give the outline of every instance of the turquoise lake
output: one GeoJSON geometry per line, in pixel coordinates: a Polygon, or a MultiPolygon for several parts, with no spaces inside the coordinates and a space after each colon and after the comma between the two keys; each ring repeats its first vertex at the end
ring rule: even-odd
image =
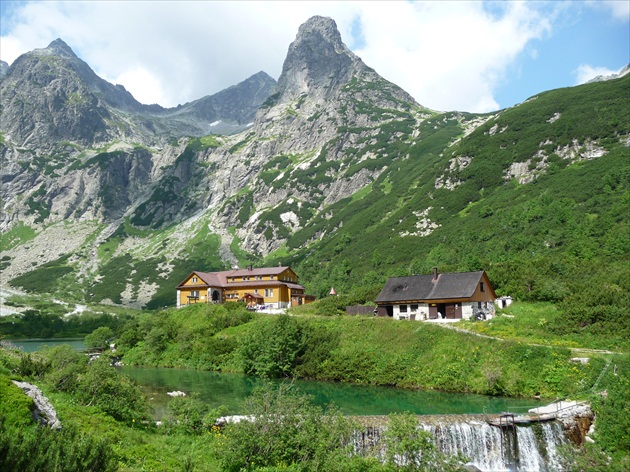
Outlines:
{"type": "MultiPolygon", "coordinates": [[[[334,404],[346,415],[387,415],[392,413],[409,412],[420,415],[501,413],[506,411],[521,413],[546,403],[532,399],[520,399],[469,394],[458,394],[433,391],[399,389],[399,388],[317,381],[293,380],[294,388],[313,397],[314,403],[324,406],[334,404]]],[[[139,384],[155,409],[157,419],[162,416],[170,397],[167,392],[182,391],[189,395],[194,395],[212,407],[227,406],[231,415],[243,413],[242,407],[245,400],[257,386],[265,381],[252,376],[182,369],[125,366],[118,369],[139,384]]],[[[26,352],[33,352],[43,345],[52,346],[67,344],[78,350],[84,350],[83,339],[34,339],[30,340],[8,340],[26,352]]],[[[277,386],[283,380],[274,380],[277,386]]]]}

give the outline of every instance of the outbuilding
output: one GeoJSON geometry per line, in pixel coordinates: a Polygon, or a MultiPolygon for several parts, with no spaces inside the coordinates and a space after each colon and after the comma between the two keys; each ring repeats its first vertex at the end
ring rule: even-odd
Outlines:
{"type": "Polygon", "coordinates": [[[378,316],[388,316],[397,319],[442,321],[466,319],[487,319],[493,317],[495,312],[494,305],[496,295],[485,271],[453,273],[439,273],[435,267],[432,274],[389,278],[376,299],[378,316]]]}

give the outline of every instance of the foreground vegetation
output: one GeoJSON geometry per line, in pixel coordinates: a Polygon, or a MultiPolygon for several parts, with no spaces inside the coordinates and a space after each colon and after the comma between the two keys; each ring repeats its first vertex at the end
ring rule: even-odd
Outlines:
{"type": "MultiPolygon", "coordinates": [[[[417,427],[417,419],[409,415],[392,415],[384,439],[388,453],[379,459],[374,452],[354,456],[348,444],[356,425],[332,407],[321,409],[286,383],[274,388],[265,385],[248,399],[244,412],[256,416],[258,421],[233,423],[221,428],[215,427],[215,420],[222,412],[222,408],[212,408],[193,397],[173,399],[160,427],[151,421],[149,405],[138,389],[104,359],[88,363],[85,357],[64,345],[41,352],[28,354],[0,348],[0,470],[71,471],[81,470],[104,471],[149,471],[153,470],[220,471],[254,470],[265,471],[367,471],[422,470],[437,471],[460,470],[466,458],[446,458],[435,449],[429,435],[417,427]],[[60,432],[35,426],[31,418],[32,401],[10,382],[11,378],[27,380],[39,385],[56,408],[63,427],[60,432]]],[[[630,409],[630,357],[616,355],[597,381],[597,387],[607,391],[609,395],[586,394],[597,412],[596,444],[565,452],[565,470],[622,471],[630,464],[629,415],[619,414],[630,409]]]]}
{"type": "MultiPolygon", "coordinates": [[[[550,307],[535,305],[512,305],[513,318],[497,318],[493,324],[471,324],[465,327],[510,337],[509,323],[517,323],[520,340],[506,341],[483,338],[433,325],[363,317],[313,316],[269,316],[253,314],[237,304],[222,306],[206,305],[125,316],[118,323],[96,329],[85,341],[102,348],[115,335],[117,352],[127,364],[180,367],[248,373],[264,377],[306,378],[501,395],[589,399],[597,413],[596,444],[566,454],[566,470],[624,470],[630,458],[630,422],[624,412],[630,408],[630,356],[598,354],[585,365],[571,361],[571,351],[565,346],[533,346],[526,343],[527,338],[557,344],[563,337],[543,339],[544,324],[534,321],[550,307]]],[[[408,463],[403,467],[394,457],[354,456],[343,446],[355,426],[332,407],[324,410],[311,404],[305,397],[283,384],[277,391],[266,387],[249,399],[245,412],[270,419],[254,423],[244,422],[218,429],[213,425],[224,410],[207,406],[193,397],[173,399],[159,428],[151,420],[150,408],[137,386],[109,366],[107,358],[89,364],[86,357],[63,346],[32,354],[0,349],[0,446],[1,468],[25,470],[231,470],[351,470],[382,471],[414,468],[408,463]],[[29,417],[32,404],[8,379],[25,379],[37,384],[52,401],[64,426],[61,432],[37,428],[29,417]]],[[[418,459],[418,470],[457,470],[463,463],[457,458],[448,460],[433,449],[431,440],[416,430],[413,416],[390,417],[389,448],[400,456],[418,459]]]]}
{"type": "Polygon", "coordinates": [[[296,391],[288,384],[281,385],[277,390],[265,385],[251,396],[246,406],[247,412],[257,417],[256,422],[231,423],[220,429],[214,424],[219,412],[193,398],[174,398],[170,404],[168,415],[159,426],[149,420],[147,403],[138,390],[104,361],[88,364],[85,357],[63,345],[37,354],[22,354],[16,351],[0,350],[0,392],[3,400],[0,404],[0,469],[28,471],[69,471],[160,470],[237,471],[244,470],[337,471],[358,470],[380,472],[399,470],[463,470],[458,458],[447,458],[438,452],[426,433],[417,429],[417,420],[409,415],[394,415],[384,442],[392,448],[383,462],[375,454],[353,455],[351,439],[356,425],[331,408],[325,410],[312,404],[309,398],[296,391]],[[37,382],[55,405],[63,426],[60,432],[36,426],[31,419],[32,401],[9,381],[15,377],[37,382]],[[400,458],[405,458],[407,465],[399,466],[400,458]],[[417,459],[415,466],[408,463],[417,459]]]}

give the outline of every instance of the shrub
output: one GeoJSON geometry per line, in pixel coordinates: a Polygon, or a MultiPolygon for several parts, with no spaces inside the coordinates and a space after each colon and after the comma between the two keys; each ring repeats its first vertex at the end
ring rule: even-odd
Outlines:
{"type": "Polygon", "coordinates": [[[90,471],[96,472],[116,470],[116,463],[112,449],[105,439],[97,439],[68,426],[59,431],[34,426],[27,428],[7,428],[6,419],[0,416],[0,470],[10,471],[31,472],[51,471],[60,472],[90,471]]]}
{"type": "Polygon", "coordinates": [[[334,409],[323,410],[311,403],[309,397],[298,392],[289,384],[282,383],[276,391],[271,385],[266,385],[254,391],[246,402],[246,412],[256,420],[228,424],[222,432],[214,432],[219,439],[216,443],[216,453],[225,471],[235,471],[248,470],[263,467],[281,467],[285,470],[330,470],[329,464],[336,464],[338,458],[346,455],[346,446],[349,442],[352,429],[350,423],[334,409]]]}
{"type": "Polygon", "coordinates": [[[384,440],[386,449],[385,454],[387,463],[400,469],[407,470],[435,471],[440,472],[451,470],[463,470],[457,466],[457,457],[448,458],[438,451],[431,434],[423,429],[416,417],[409,413],[390,414],[388,427],[384,434],[384,440]]]}
{"type": "Polygon", "coordinates": [[[127,377],[119,373],[103,359],[98,359],[91,363],[86,373],[81,376],[78,387],[78,394],[83,403],[95,406],[119,421],[129,424],[145,421],[149,418],[149,407],[140,389],[127,377]]]}
{"type": "Polygon", "coordinates": [[[108,349],[110,341],[114,335],[113,331],[108,327],[99,327],[90,334],[84,338],[84,342],[85,346],[90,349],[108,349]]]}
{"type": "Polygon", "coordinates": [[[243,363],[243,371],[248,374],[254,374],[266,378],[288,377],[292,376],[299,358],[303,351],[302,329],[299,322],[295,318],[285,315],[280,315],[266,322],[261,322],[259,329],[251,331],[241,345],[240,352],[243,363]]]}

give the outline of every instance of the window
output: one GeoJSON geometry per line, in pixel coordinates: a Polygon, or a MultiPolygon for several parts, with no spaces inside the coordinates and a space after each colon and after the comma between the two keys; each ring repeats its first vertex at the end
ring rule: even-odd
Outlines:
{"type": "Polygon", "coordinates": [[[270,280],[274,280],[274,276],[272,275],[270,275],[270,280]]]}
{"type": "Polygon", "coordinates": [[[410,311],[413,312],[417,312],[418,310],[418,305],[416,304],[412,304],[410,307],[410,311]]]}
{"type": "Polygon", "coordinates": [[[265,297],[273,297],[273,289],[265,289],[265,297]]]}
{"type": "Polygon", "coordinates": [[[199,298],[199,291],[191,291],[191,297],[194,298],[199,298]]]}
{"type": "Polygon", "coordinates": [[[231,282],[235,282],[235,277],[231,277],[231,282]]]}
{"type": "Polygon", "coordinates": [[[256,294],[258,294],[258,289],[255,289],[254,292],[256,294]]]}
{"type": "Polygon", "coordinates": [[[198,279],[197,277],[193,277],[192,279],[192,283],[197,283],[198,279]]]}
{"type": "Polygon", "coordinates": [[[407,305],[400,305],[400,312],[402,313],[406,313],[407,311],[407,305]]]}
{"type": "Polygon", "coordinates": [[[480,290],[481,292],[485,292],[485,289],[484,282],[480,282],[480,290]]]}

